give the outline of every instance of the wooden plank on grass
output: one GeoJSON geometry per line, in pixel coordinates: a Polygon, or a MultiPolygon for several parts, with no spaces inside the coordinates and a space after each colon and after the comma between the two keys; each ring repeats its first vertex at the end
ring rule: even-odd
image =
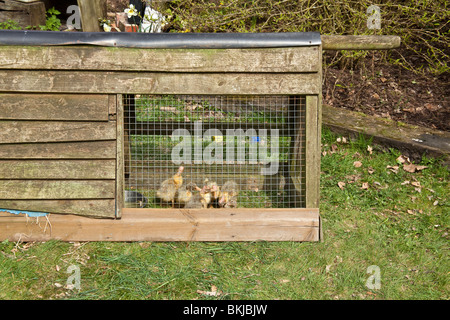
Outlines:
{"type": "Polygon", "coordinates": [[[12,69],[85,70],[122,71],[169,72],[249,72],[253,73],[294,72],[298,73],[307,72],[319,72],[319,47],[279,48],[255,49],[150,49],[124,48],[108,48],[89,46],[71,46],[59,47],[55,46],[37,47],[2,46],[0,50],[0,69],[12,69]]]}
{"type": "Polygon", "coordinates": [[[35,121],[0,121],[0,144],[7,143],[61,142],[83,141],[104,140],[114,140],[116,137],[116,122],[57,122],[35,121]]]}
{"type": "Polygon", "coordinates": [[[43,94],[0,94],[0,120],[47,120],[86,121],[108,121],[108,95],[85,95],[43,94]]]}
{"type": "Polygon", "coordinates": [[[115,179],[116,164],[114,160],[0,160],[0,179],[77,179],[81,180],[86,179],[115,179]]]}
{"type": "Polygon", "coordinates": [[[44,222],[40,227],[34,224],[27,223],[25,217],[9,216],[0,216],[0,241],[7,239],[11,241],[17,241],[19,237],[24,241],[46,241],[52,239],[56,239],[64,241],[256,241],[260,240],[269,241],[319,241],[319,214],[318,209],[216,209],[212,210],[200,209],[195,210],[177,209],[123,209],[122,218],[117,220],[91,219],[83,217],[51,215],[49,218],[52,225],[51,232],[48,227],[44,233],[44,222]]]}
{"type": "Polygon", "coordinates": [[[143,94],[147,93],[156,94],[179,94],[238,95],[252,95],[319,94],[321,90],[320,74],[316,73],[303,73],[299,74],[291,73],[257,73],[253,74],[245,73],[161,73],[86,71],[36,71],[14,70],[0,70],[0,91],[31,92],[74,93],[113,93],[143,94]]]}
{"type": "Polygon", "coordinates": [[[0,199],[9,200],[42,199],[106,199],[115,197],[115,180],[27,180],[0,180],[0,199]]]}
{"type": "Polygon", "coordinates": [[[57,143],[34,143],[12,144],[0,144],[0,159],[115,159],[116,153],[116,143],[115,139],[110,141],[99,141],[79,142],[57,143]]]}
{"type": "Polygon", "coordinates": [[[92,199],[90,200],[0,200],[0,208],[18,210],[49,213],[54,214],[70,214],[100,218],[115,218],[115,199],[92,199]]]}

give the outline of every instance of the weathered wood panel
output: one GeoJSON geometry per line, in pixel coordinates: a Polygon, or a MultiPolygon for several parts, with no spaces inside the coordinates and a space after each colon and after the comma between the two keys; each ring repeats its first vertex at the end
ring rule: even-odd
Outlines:
{"type": "Polygon", "coordinates": [[[178,49],[147,49],[125,48],[109,48],[82,46],[58,47],[31,47],[5,46],[0,48],[0,69],[19,69],[78,70],[127,71],[166,72],[249,72],[253,73],[260,72],[266,73],[281,72],[319,72],[319,48],[313,47],[258,49],[208,49],[200,50],[178,49]]]}
{"type": "MultiPolygon", "coordinates": [[[[93,200],[0,200],[0,208],[39,212],[42,212],[54,214],[75,214],[85,216],[103,218],[114,218],[115,206],[115,199],[95,199],[93,200]]],[[[0,225],[1,223],[1,217],[0,219],[0,225]]]]}
{"type": "Polygon", "coordinates": [[[116,165],[115,160],[0,160],[0,179],[86,179],[115,179],[115,175],[116,165]]]}
{"type": "Polygon", "coordinates": [[[0,144],[7,143],[64,142],[102,140],[114,140],[116,137],[116,122],[65,122],[31,121],[0,121],[0,144]]]}
{"type": "Polygon", "coordinates": [[[225,73],[221,74],[213,73],[195,73],[191,74],[163,73],[116,72],[72,71],[34,71],[12,70],[0,70],[0,91],[71,93],[115,93],[120,94],[125,92],[129,94],[151,93],[156,94],[205,94],[252,95],[319,94],[321,90],[320,74],[316,73],[293,74],[289,73],[281,74],[275,73],[265,74],[225,73]]]}
{"type": "Polygon", "coordinates": [[[0,139],[0,159],[115,159],[116,153],[116,140],[106,141],[75,142],[63,143],[34,143],[12,144],[2,144],[0,139]]]}
{"type": "Polygon", "coordinates": [[[9,200],[42,199],[106,199],[115,197],[115,180],[68,180],[64,181],[58,180],[0,180],[0,199],[9,200]]]}
{"type": "Polygon", "coordinates": [[[13,241],[45,241],[52,239],[67,241],[255,241],[259,240],[270,241],[319,241],[319,216],[318,209],[235,209],[198,210],[172,209],[123,209],[122,220],[107,220],[91,219],[83,217],[50,215],[52,228],[47,228],[44,233],[44,220],[41,226],[32,223],[28,223],[24,217],[9,215],[0,215],[0,225],[5,226],[0,231],[0,242],[6,239],[13,241]]]}
{"type": "Polygon", "coordinates": [[[44,94],[0,94],[0,120],[55,120],[78,121],[108,121],[108,95],[76,95],[44,94]]]}

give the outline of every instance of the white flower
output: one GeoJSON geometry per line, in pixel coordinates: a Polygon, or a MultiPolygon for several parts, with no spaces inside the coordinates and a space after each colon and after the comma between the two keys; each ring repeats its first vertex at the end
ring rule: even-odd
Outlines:
{"type": "Polygon", "coordinates": [[[110,32],[112,28],[110,28],[112,27],[106,24],[105,25],[104,23],[103,28],[105,32],[110,32]]]}
{"type": "Polygon", "coordinates": [[[128,18],[131,18],[133,16],[137,16],[138,14],[136,10],[134,5],[132,4],[130,4],[129,8],[128,8],[123,11],[127,14],[128,18]]]}

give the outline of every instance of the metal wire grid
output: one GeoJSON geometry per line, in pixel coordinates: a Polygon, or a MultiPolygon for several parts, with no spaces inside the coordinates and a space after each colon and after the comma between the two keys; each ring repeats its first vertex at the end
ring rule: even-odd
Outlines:
{"type": "Polygon", "coordinates": [[[271,208],[305,207],[305,96],[245,96],[125,95],[124,99],[125,113],[125,198],[127,207],[159,208],[164,207],[193,207],[192,203],[200,199],[204,208],[205,202],[201,199],[209,195],[210,200],[206,207],[271,208]],[[181,166],[183,168],[181,185],[170,183],[181,166]],[[192,202],[188,205],[180,195],[184,194],[186,186],[191,189],[190,195],[192,202]],[[292,183],[291,174],[300,178],[300,185],[292,183]],[[210,186],[215,183],[220,191],[213,193],[210,186]],[[229,192],[230,187],[237,192],[229,192]],[[228,197],[220,197],[221,193],[228,197]],[[193,184],[199,188],[193,189],[193,184]]]}

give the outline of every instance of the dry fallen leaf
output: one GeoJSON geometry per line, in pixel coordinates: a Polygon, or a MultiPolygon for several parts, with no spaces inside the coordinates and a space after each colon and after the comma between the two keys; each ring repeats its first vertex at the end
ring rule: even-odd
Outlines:
{"type": "Polygon", "coordinates": [[[386,168],[390,169],[392,172],[397,173],[399,168],[399,166],[389,166],[389,164],[386,168]]]}
{"type": "Polygon", "coordinates": [[[362,163],[360,161],[356,161],[353,163],[354,167],[358,168],[362,166],[362,163]]]}
{"type": "Polygon", "coordinates": [[[334,143],[332,146],[331,144],[331,149],[330,154],[332,154],[336,152],[338,148],[334,143]]]}
{"type": "Polygon", "coordinates": [[[403,165],[403,170],[407,171],[408,172],[413,173],[417,171],[418,171],[422,170],[428,167],[426,166],[420,166],[416,165],[409,163],[411,164],[403,165]]]}
{"type": "Polygon", "coordinates": [[[411,182],[407,180],[403,182],[402,181],[401,185],[411,184],[409,183],[411,182]]]}
{"type": "Polygon", "coordinates": [[[372,152],[373,148],[369,145],[368,147],[367,145],[367,151],[370,153],[368,154],[372,154],[372,152]]]}
{"type": "Polygon", "coordinates": [[[368,168],[368,173],[371,174],[375,173],[374,172],[374,169],[371,167],[368,168]]]}
{"type": "Polygon", "coordinates": [[[362,185],[361,189],[365,190],[369,189],[369,183],[365,182],[363,182],[362,185]]]}
{"type": "Polygon", "coordinates": [[[344,190],[344,186],[347,185],[343,182],[338,182],[338,187],[342,190],[344,190]]]}
{"type": "Polygon", "coordinates": [[[414,181],[410,183],[412,184],[411,185],[416,187],[420,187],[421,186],[419,181],[414,181]]]}
{"type": "Polygon", "coordinates": [[[220,296],[222,293],[222,291],[218,291],[216,286],[214,285],[211,286],[211,291],[207,291],[197,290],[197,293],[209,296],[220,296]]]}
{"type": "Polygon", "coordinates": [[[397,163],[402,164],[406,162],[410,163],[410,162],[409,158],[402,155],[400,155],[396,160],[397,163]]]}

